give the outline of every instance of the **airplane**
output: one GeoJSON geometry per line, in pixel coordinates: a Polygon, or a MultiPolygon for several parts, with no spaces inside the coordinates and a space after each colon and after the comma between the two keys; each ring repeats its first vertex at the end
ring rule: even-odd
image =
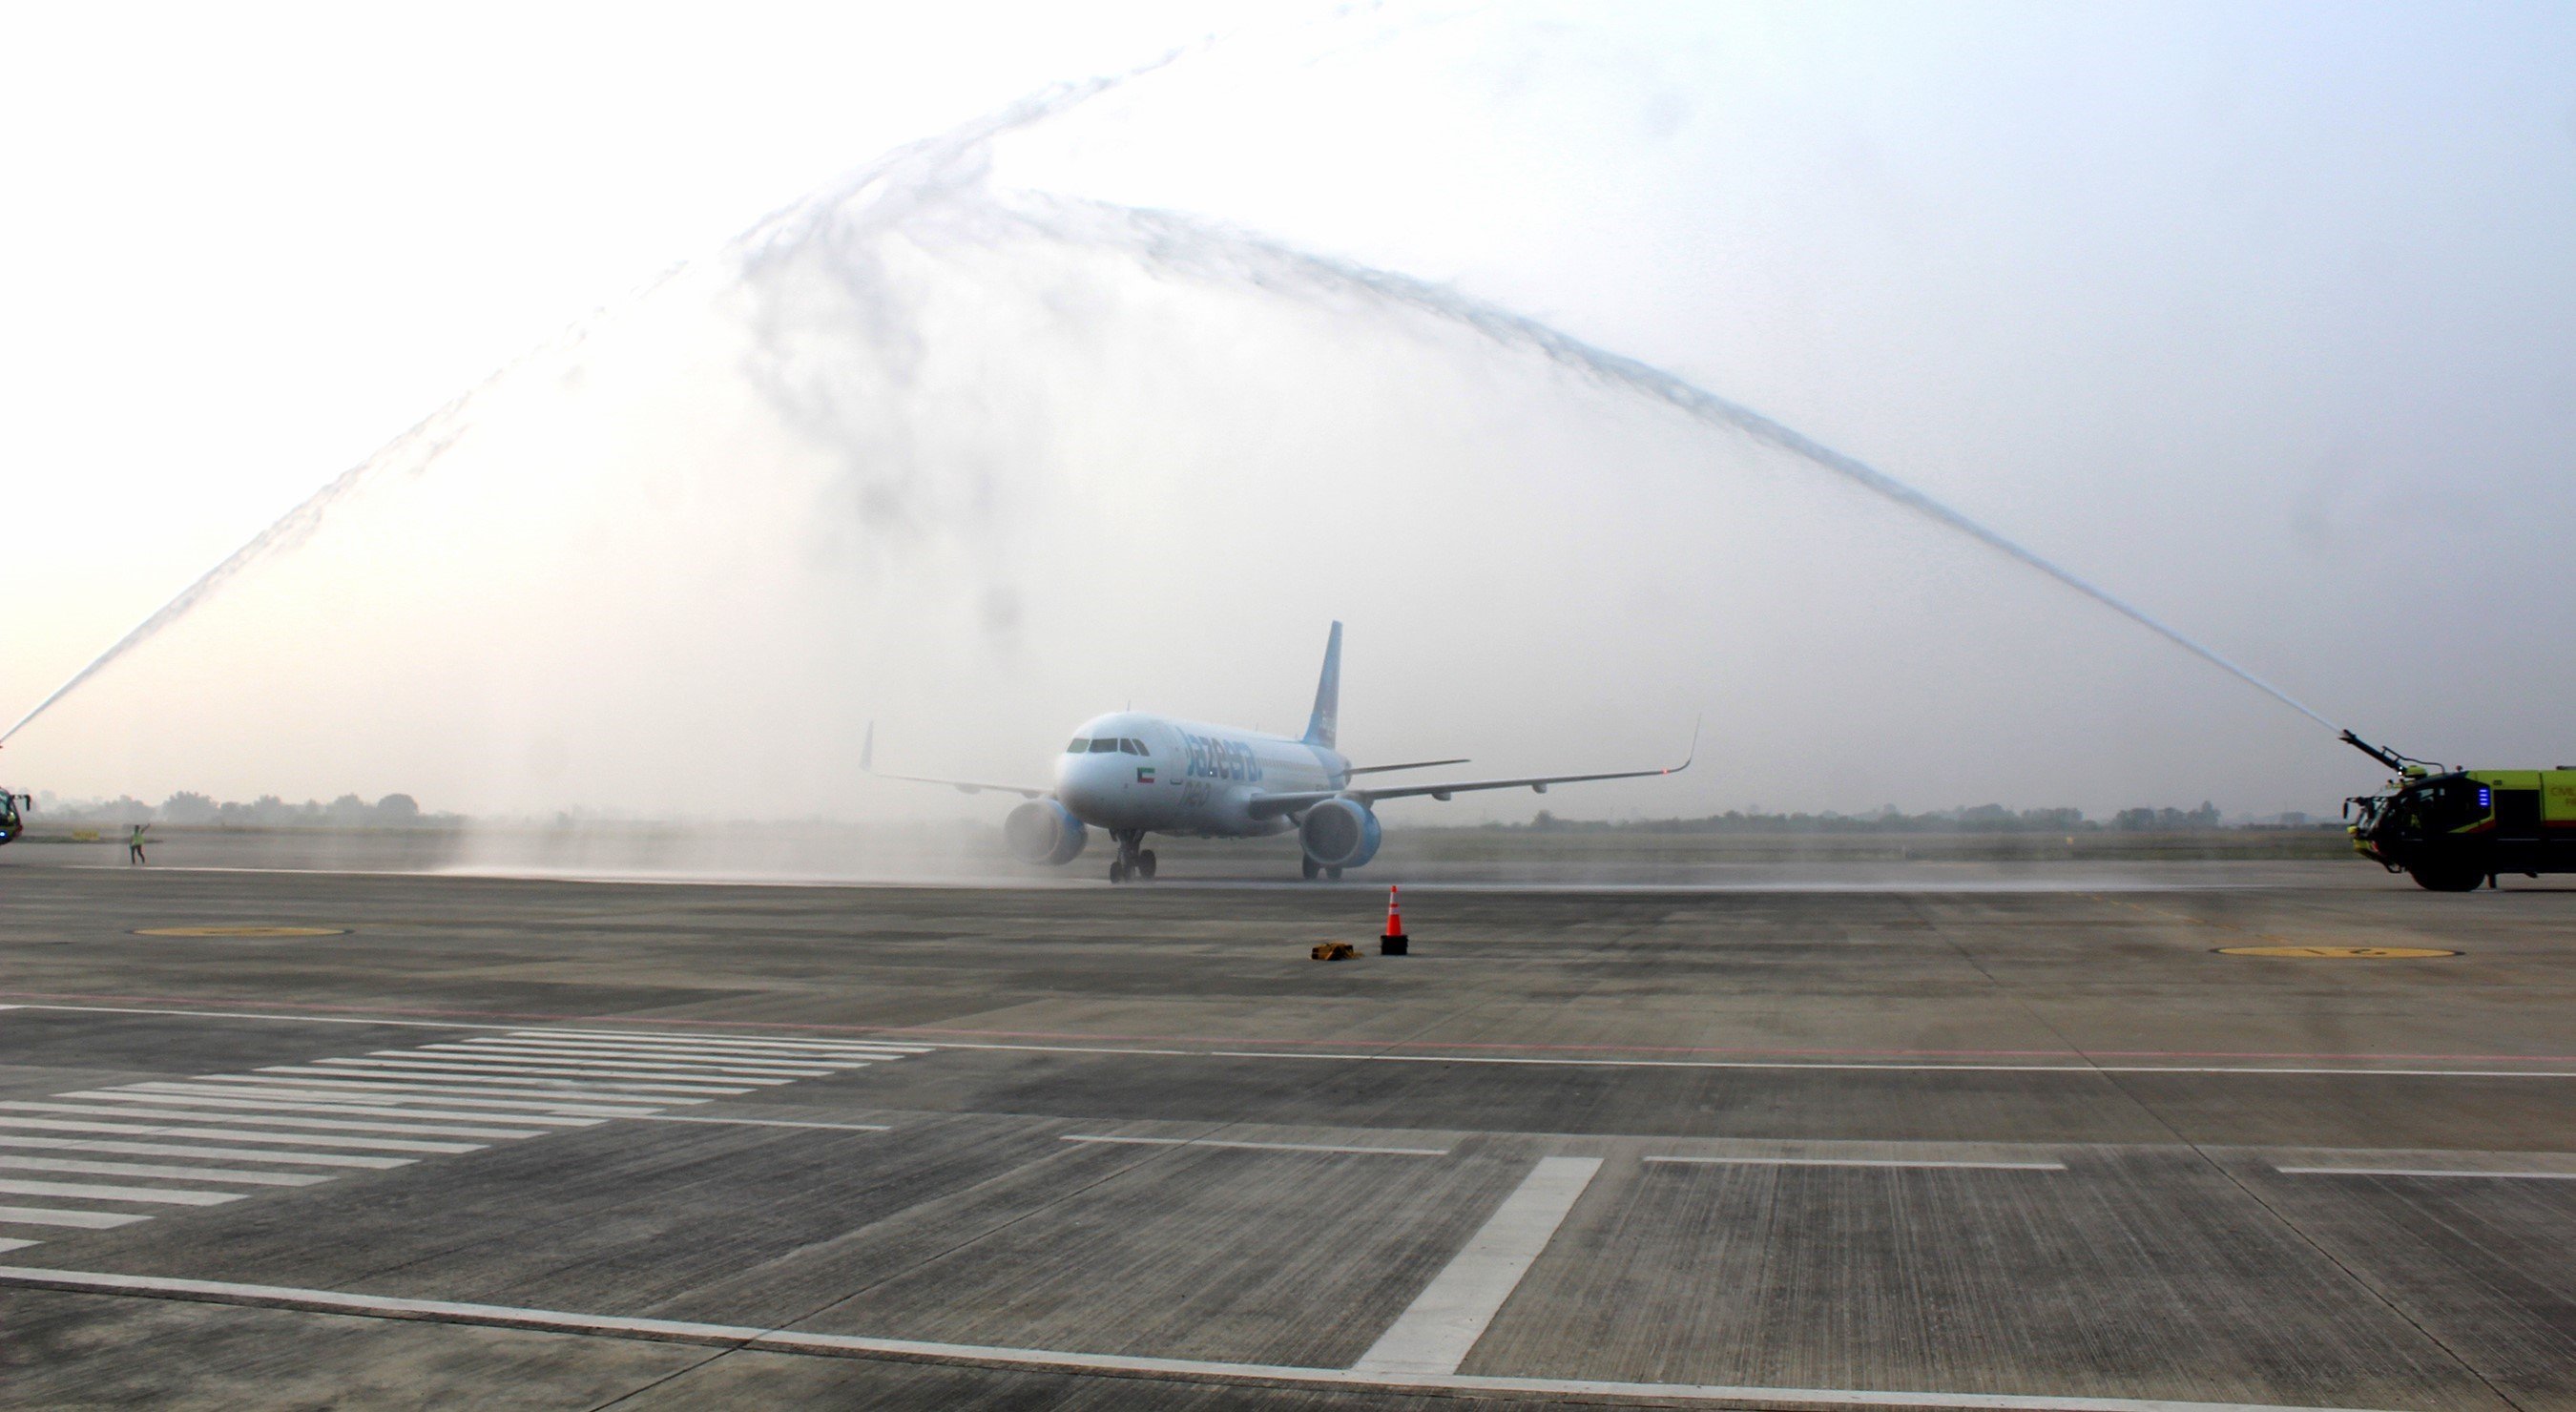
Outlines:
{"type": "Polygon", "coordinates": [[[1468,763],[1464,758],[1355,767],[1336,747],[1343,623],[1333,621],[1310,719],[1303,736],[1291,738],[1129,710],[1098,716],[1080,726],[1056,764],[1052,788],[884,773],[873,768],[873,720],[868,725],[859,767],[880,778],[953,787],[970,795],[990,789],[1023,797],[1002,826],[1007,850],[1023,862],[1064,866],[1084,852],[1090,827],[1105,831],[1118,851],[1107,872],[1113,884],[1155,877],[1156,853],[1143,845],[1147,835],[1246,838],[1298,831],[1304,879],[1338,878],[1374,857],[1383,838],[1373,805],[1384,799],[1425,796],[1444,801],[1463,792],[1526,788],[1545,794],[1551,785],[1677,774],[1696,758],[1697,727],[1685,760],[1676,766],[1608,772],[1385,786],[1353,783],[1360,776],[1468,763]]]}

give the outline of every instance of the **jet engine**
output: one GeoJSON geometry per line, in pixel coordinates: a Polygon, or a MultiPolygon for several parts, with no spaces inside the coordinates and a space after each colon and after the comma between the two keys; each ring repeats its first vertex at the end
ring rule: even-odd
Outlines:
{"type": "Polygon", "coordinates": [[[1083,851],[1088,839],[1085,825],[1054,799],[1037,799],[1021,804],[1008,815],[1003,826],[1006,849],[1019,861],[1057,865],[1069,863],[1083,851]]]}
{"type": "Polygon", "coordinates": [[[1300,843],[1307,857],[1321,867],[1335,870],[1360,866],[1371,860],[1381,844],[1381,828],[1372,811],[1363,803],[1349,798],[1335,798],[1318,803],[1307,811],[1299,829],[1300,843]]]}

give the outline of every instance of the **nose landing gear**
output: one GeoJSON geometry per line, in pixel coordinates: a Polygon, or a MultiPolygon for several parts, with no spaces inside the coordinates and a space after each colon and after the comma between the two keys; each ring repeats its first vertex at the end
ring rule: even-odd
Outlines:
{"type": "Polygon", "coordinates": [[[1157,860],[1154,851],[1142,847],[1142,830],[1122,832],[1113,835],[1118,848],[1118,856],[1109,866],[1109,880],[1113,885],[1132,881],[1151,881],[1156,875],[1157,860]]]}

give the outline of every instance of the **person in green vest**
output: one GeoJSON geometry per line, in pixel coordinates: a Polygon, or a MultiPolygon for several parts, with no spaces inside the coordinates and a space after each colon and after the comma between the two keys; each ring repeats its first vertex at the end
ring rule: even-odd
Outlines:
{"type": "Polygon", "coordinates": [[[148,864],[145,852],[145,836],[149,823],[137,823],[132,826],[129,838],[129,865],[148,864]]]}

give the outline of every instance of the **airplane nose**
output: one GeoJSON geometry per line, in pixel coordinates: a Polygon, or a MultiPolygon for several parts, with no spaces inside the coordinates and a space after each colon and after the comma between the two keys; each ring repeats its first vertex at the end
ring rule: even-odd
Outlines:
{"type": "Polygon", "coordinates": [[[1113,796],[1113,766],[1119,757],[1102,755],[1086,755],[1066,758],[1059,778],[1059,799],[1077,814],[1098,815],[1113,796]]]}

